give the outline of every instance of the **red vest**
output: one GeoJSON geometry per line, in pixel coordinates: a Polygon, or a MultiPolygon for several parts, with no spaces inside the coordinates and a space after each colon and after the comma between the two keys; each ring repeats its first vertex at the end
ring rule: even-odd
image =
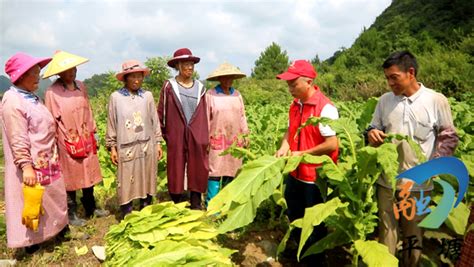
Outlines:
{"type": "MultiPolygon", "coordinates": [[[[301,151],[310,149],[324,142],[324,138],[320,133],[318,126],[308,125],[300,130],[298,135],[297,131],[300,126],[305,123],[308,118],[313,117],[319,117],[323,108],[327,104],[332,104],[330,100],[321,92],[317,86],[315,86],[316,91],[310,99],[306,103],[302,104],[295,98],[290,107],[289,114],[289,133],[288,140],[291,151],[301,151]]],[[[298,168],[290,174],[296,178],[303,181],[312,182],[316,181],[317,175],[316,169],[317,165],[315,164],[305,164],[301,163],[298,168]]],[[[335,163],[337,161],[338,153],[338,149],[328,154],[335,163]]]]}

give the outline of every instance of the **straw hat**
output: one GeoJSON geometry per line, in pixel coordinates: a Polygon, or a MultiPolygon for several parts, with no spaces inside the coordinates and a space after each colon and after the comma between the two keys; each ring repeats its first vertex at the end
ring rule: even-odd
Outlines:
{"type": "Polygon", "coordinates": [[[46,66],[51,60],[51,58],[36,58],[21,52],[16,53],[16,54],[9,58],[5,65],[5,73],[9,75],[10,79],[13,84],[24,74],[35,65],[39,65],[41,69],[46,66]]]}
{"type": "Polygon", "coordinates": [[[208,82],[209,81],[218,81],[219,77],[226,76],[232,76],[233,79],[238,79],[242,78],[246,76],[243,72],[241,72],[239,68],[232,65],[226,62],[225,62],[222,64],[207,77],[208,82]]]}
{"type": "Polygon", "coordinates": [[[47,78],[49,77],[60,73],[89,61],[88,59],[79,56],[63,51],[56,51],[51,62],[43,75],[43,79],[47,78]]]}
{"type": "Polygon", "coordinates": [[[149,75],[150,73],[150,69],[144,66],[143,66],[141,62],[137,60],[126,60],[122,65],[122,71],[116,74],[116,78],[120,81],[123,81],[124,75],[131,73],[138,72],[142,72],[144,73],[144,77],[149,75]]]}
{"type": "Polygon", "coordinates": [[[190,49],[186,48],[181,48],[177,50],[176,50],[173,55],[173,58],[167,62],[168,66],[174,68],[177,62],[182,61],[193,61],[195,64],[200,62],[200,58],[192,55],[192,53],[190,49]]]}

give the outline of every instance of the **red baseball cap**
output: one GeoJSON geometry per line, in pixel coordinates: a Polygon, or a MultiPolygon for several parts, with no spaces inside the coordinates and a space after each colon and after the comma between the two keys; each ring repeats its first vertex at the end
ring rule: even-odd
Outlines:
{"type": "Polygon", "coordinates": [[[317,77],[317,73],[311,63],[306,60],[296,60],[289,66],[287,71],[276,76],[278,78],[276,79],[287,80],[293,80],[299,77],[307,77],[313,79],[317,77]]]}

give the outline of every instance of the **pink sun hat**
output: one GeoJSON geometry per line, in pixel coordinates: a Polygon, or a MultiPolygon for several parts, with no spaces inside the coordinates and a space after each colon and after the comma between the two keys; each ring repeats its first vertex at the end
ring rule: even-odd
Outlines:
{"type": "Polygon", "coordinates": [[[144,76],[144,77],[149,75],[150,73],[150,69],[143,65],[140,61],[136,60],[126,60],[122,65],[122,71],[116,74],[116,78],[120,81],[124,81],[124,76],[127,74],[135,72],[143,72],[144,76]]]}
{"type": "Polygon", "coordinates": [[[5,73],[9,75],[10,79],[13,84],[24,74],[35,65],[39,65],[41,69],[46,66],[53,58],[39,58],[33,57],[25,53],[18,52],[7,60],[5,64],[5,73]]]}

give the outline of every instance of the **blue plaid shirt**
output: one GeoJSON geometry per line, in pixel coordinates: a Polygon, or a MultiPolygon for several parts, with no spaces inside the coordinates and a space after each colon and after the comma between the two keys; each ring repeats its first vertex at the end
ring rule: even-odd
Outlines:
{"type": "MultiPolygon", "coordinates": [[[[220,84],[215,87],[217,93],[225,94],[222,88],[221,89],[221,85],[220,84]]],[[[229,89],[231,96],[234,92],[234,88],[232,87],[231,86],[230,91],[229,89]]]]}
{"type": "MultiPolygon", "coordinates": [[[[122,88],[118,90],[119,93],[125,96],[130,96],[131,94],[128,89],[124,88],[122,88]]],[[[141,88],[137,90],[137,95],[141,97],[143,97],[144,94],[144,90],[141,88]]]]}
{"type": "Polygon", "coordinates": [[[27,100],[32,103],[37,104],[39,101],[40,103],[40,98],[36,95],[33,93],[22,89],[13,85],[12,87],[11,85],[11,89],[17,92],[27,100]]]}

